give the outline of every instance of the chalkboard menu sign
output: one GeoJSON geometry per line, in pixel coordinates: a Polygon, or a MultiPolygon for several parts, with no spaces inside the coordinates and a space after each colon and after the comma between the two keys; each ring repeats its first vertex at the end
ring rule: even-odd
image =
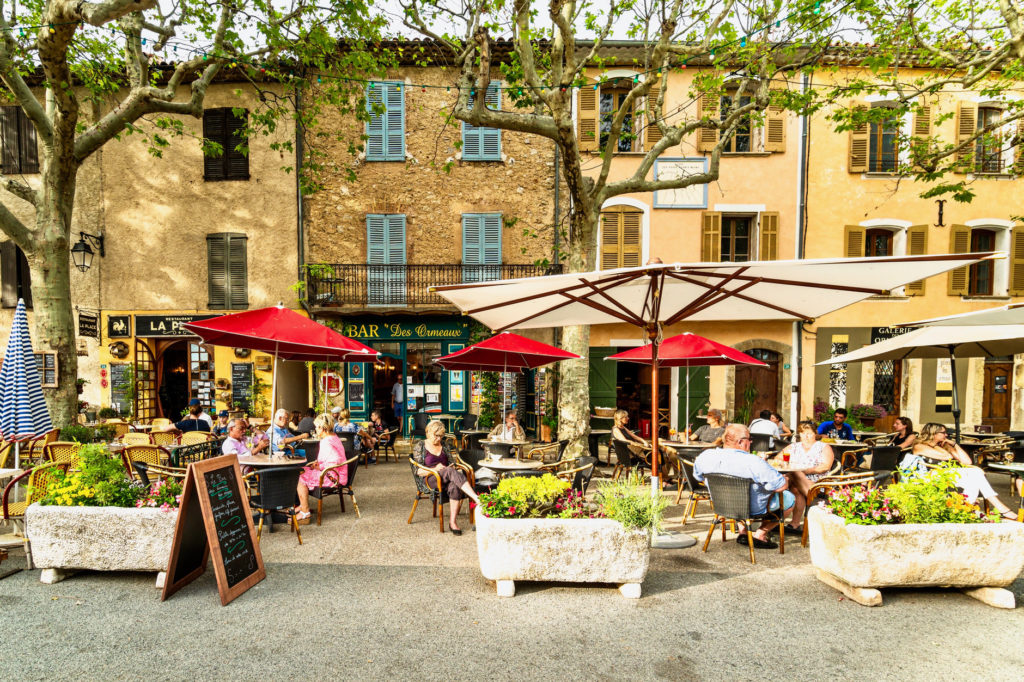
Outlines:
{"type": "Polygon", "coordinates": [[[245,406],[247,410],[251,400],[251,390],[253,379],[253,363],[231,363],[231,377],[232,401],[235,406],[245,406]]]}
{"type": "Polygon", "coordinates": [[[164,587],[161,599],[166,599],[203,573],[211,554],[222,605],[226,605],[266,577],[263,560],[256,539],[246,492],[243,486],[236,455],[227,455],[190,464],[187,471],[164,587]]]}
{"type": "Polygon", "coordinates": [[[111,363],[110,368],[110,397],[111,404],[118,412],[123,414],[128,412],[130,407],[128,401],[126,393],[128,388],[128,375],[131,365],[128,363],[111,363]]]}

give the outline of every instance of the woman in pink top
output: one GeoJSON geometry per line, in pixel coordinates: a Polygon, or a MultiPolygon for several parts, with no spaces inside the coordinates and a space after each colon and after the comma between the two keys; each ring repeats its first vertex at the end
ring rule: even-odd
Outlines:
{"type": "MultiPolygon", "coordinates": [[[[330,467],[345,463],[346,457],[343,443],[333,430],[333,420],[330,415],[322,414],[315,418],[314,423],[316,435],[320,442],[318,459],[304,468],[297,485],[297,491],[300,503],[296,517],[299,523],[309,523],[310,512],[309,507],[309,490],[321,486],[321,472],[330,467]]],[[[323,484],[332,487],[347,485],[348,467],[342,466],[327,473],[323,484]]]]}

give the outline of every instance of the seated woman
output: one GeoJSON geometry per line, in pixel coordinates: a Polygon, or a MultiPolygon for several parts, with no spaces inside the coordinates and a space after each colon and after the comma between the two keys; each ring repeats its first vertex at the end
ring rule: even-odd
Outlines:
{"type": "Polygon", "coordinates": [[[834,453],[830,445],[818,440],[815,424],[810,420],[799,422],[797,432],[798,440],[786,447],[782,452],[790,455],[790,468],[804,468],[804,471],[788,472],[789,488],[794,494],[796,498],[788,531],[801,532],[803,528],[792,524],[801,519],[807,502],[807,496],[813,485],[830,471],[834,463],[834,453]]]}
{"type": "MultiPolygon", "coordinates": [[[[631,453],[646,458],[645,452],[651,450],[651,443],[629,430],[626,425],[630,416],[626,410],[617,410],[613,415],[612,439],[626,443],[631,453]]],[[[662,464],[662,474],[666,482],[677,479],[679,473],[679,466],[678,457],[674,449],[659,443],[659,451],[662,464]]]]}
{"type": "Polygon", "coordinates": [[[707,424],[700,427],[693,433],[688,442],[693,443],[709,443],[717,446],[721,446],[723,442],[723,435],[726,427],[721,411],[717,409],[709,409],[707,416],[707,424]]]}
{"type": "Polygon", "coordinates": [[[893,423],[893,428],[896,434],[890,445],[899,447],[903,450],[910,450],[916,444],[916,434],[913,429],[913,423],[911,419],[907,417],[902,416],[896,418],[893,423]]]}
{"type": "Polygon", "coordinates": [[[205,420],[201,418],[202,408],[200,405],[193,405],[189,407],[189,416],[164,428],[163,431],[182,432],[198,431],[205,432],[210,432],[210,424],[205,420]]]}
{"type": "Polygon", "coordinates": [[[982,470],[973,466],[969,456],[958,444],[947,439],[946,427],[937,423],[928,423],[923,426],[910,454],[906,456],[900,464],[900,469],[923,472],[925,469],[922,458],[940,461],[954,460],[963,466],[957,470],[958,478],[956,484],[963,492],[968,502],[973,504],[979,495],[995,507],[1004,518],[1016,520],[1017,516],[997,496],[994,490],[987,480],[982,470]]]}
{"type": "Polygon", "coordinates": [[[785,438],[790,438],[793,434],[792,430],[785,424],[780,414],[773,411],[770,418],[773,423],[775,423],[779,430],[781,436],[785,438]]]}
{"type": "MultiPolygon", "coordinates": [[[[469,497],[474,503],[479,504],[479,499],[463,472],[449,464],[455,460],[450,455],[443,441],[445,427],[442,422],[435,420],[428,423],[425,429],[426,439],[416,442],[413,451],[412,458],[427,468],[439,472],[441,483],[450,501],[450,513],[449,528],[454,535],[461,535],[462,531],[458,528],[457,519],[463,498],[469,497]]],[[[437,481],[435,477],[418,468],[417,475],[424,478],[429,487],[436,489],[437,481]]]]}
{"type": "MultiPolygon", "coordinates": [[[[333,420],[328,414],[321,414],[314,419],[315,436],[320,442],[318,459],[304,467],[297,486],[299,505],[296,510],[296,518],[299,523],[308,524],[310,515],[309,504],[309,490],[320,486],[321,472],[328,467],[342,464],[347,460],[343,443],[333,430],[333,420]]],[[[341,467],[328,473],[323,481],[325,485],[333,487],[347,484],[348,467],[341,467]]]]}

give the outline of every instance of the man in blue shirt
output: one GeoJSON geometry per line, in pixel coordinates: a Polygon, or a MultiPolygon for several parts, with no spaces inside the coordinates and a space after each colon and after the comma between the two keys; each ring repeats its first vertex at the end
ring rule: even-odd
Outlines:
{"type": "MultiPolygon", "coordinates": [[[[310,436],[304,433],[297,436],[292,437],[287,427],[289,414],[287,410],[283,409],[279,409],[275,412],[274,421],[269,433],[270,443],[270,453],[273,455],[283,454],[285,450],[285,446],[302,440],[310,436]]],[[[305,450],[300,448],[295,450],[295,454],[305,456],[305,450]]]]}
{"type": "MultiPolygon", "coordinates": [[[[694,462],[694,476],[699,481],[704,481],[707,474],[725,474],[751,480],[750,513],[754,516],[779,509],[777,492],[783,491],[783,505],[785,510],[791,509],[795,502],[795,497],[787,490],[788,480],[759,457],[748,452],[751,440],[747,427],[741,424],[729,424],[723,433],[724,447],[705,450],[694,462]]],[[[768,534],[779,524],[775,521],[763,521],[753,536],[754,547],[764,549],[776,549],[778,545],[768,539],[768,534]]],[[[737,543],[748,544],[745,527],[737,538],[737,543]]]]}
{"type": "Polygon", "coordinates": [[[846,440],[853,440],[854,438],[852,427],[846,422],[847,412],[844,408],[837,408],[834,413],[834,419],[831,421],[826,421],[819,425],[817,432],[819,436],[826,436],[846,440]]]}

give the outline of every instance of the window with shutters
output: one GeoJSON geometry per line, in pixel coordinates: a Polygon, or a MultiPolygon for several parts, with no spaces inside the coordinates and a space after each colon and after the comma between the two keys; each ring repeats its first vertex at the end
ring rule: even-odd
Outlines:
{"type": "Polygon", "coordinates": [[[400,82],[386,81],[368,83],[366,91],[366,103],[369,120],[366,125],[366,133],[365,153],[367,161],[405,161],[405,135],[404,84],[400,82]]]}
{"type": "Polygon", "coordinates": [[[1003,140],[998,127],[986,134],[980,135],[981,131],[990,126],[998,126],[1003,113],[1001,108],[992,106],[979,106],[977,112],[977,129],[979,136],[975,142],[975,173],[1001,173],[1003,169],[1003,140]]]}
{"type": "MultiPolygon", "coordinates": [[[[615,87],[613,83],[610,87],[602,87],[599,92],[599,112],[600,148],[605,149],[609,141],[613,120],[623,106],[631,88],[627,87],[615,87]]],[[[639,151],[640,147],[638,137],[634,131],[635,111],[631,109],[624,117],[619,137],[616,144],[615,152],[624,152],[639,151]]]]}
{"type": "MultiPolygon", "coordinates": [[[[898,116],[894,115],[881,121],[874,121],[870,123],[868,158],[868,172],[887,173],[893,173],[897,171],[899,158],[897,141],[899,132],[900,120],[898,116]]],[[[873,103],[872,109],[892,109],[885,103],[873,103]]]]}
{"type": "Polygon", "coordinates": [[[404,305],[406,297],[406,216],[402,214],[368,214],[367,219],[367,252],[368,304],[373,305],[404,305]]]}
{"type": "Polygon", "coordinates": [[[1,106],[0,111],[0,134],[2,134],[2,172],[9,175],[14,174],[33,174],[39,172],[37,137],[35,128],[20,106],[1,106]]]}
{"type": "Polygon", "coordinates": [[[219,233],[207,235],[208,263],[208,309],[240,310],[248,308],[247,283],[247,236],[241,233],[219,233]]]}
{"type": "MultiPolygon", "coordinates": [[[[984,260],[970,266],[968,270],[968,295],[988,296],[993,294],[994,270],[994,260],[984,260]]],[[[970,237],[970,252],[986,252],[995,250],[995,234],[993,230],[979,229],[972,229],[970,237]]]]}
{"type": "MultiPolygon", "coordinates": [[[[750,116],[744,116],[735,132],[728,141],[723,151],[734,153],[742,153],[755,151],[751,121],[750,116]]],[[[734,108],[741,108],[750,104],[751,98],[745,95],[737,98],[734,93],[722,96],[720,102],[721,120],[723,120],[731,113],[734,108]]]]}
{"type": "Polygon", "coordinates": [[[744,262],[750,260],[751,234],[752,221],[751,217],[725,216],[722,220],[720,251],[720,262],[744,262]]]}
{"type": "Polygon", "coordinates": [[[203,138],[220,146],[220,154],[211,149],[204,149],[204,181],[246,180],[250,179],[246,131],[248,111],[240,109],[221,108],[204,109],[203,116],[203,138]]]}
{"type": "Polygon", "coordinates": [[[12,308],[16,307],[18,300],[23,299],[27,308],[32,308],[32,296],[28,263],[23,251],[12,241],[0,242],[0,289],[2,293],[0,305],[5,308],[12,308]]]}
{"type": "MultiPolygon", "coordinates": [[[[476,127],[464,122],[462,126],[462,160],[467,161],[501,161],[501,130],[496,128],[476,127]]],[[[488,87],[485,99],[486,108],[501,111],[501,81],[491,81],[488,87]]],[[[473,107],[476,94],[473,90],[469,99],[469,108],[473,107]]]]}
{"type": "Polygon", "coordinates": [[[642,251],[642,235],[643,213],[633,207],[624,206],[608,208],[602,211],[600,217],[600,269],[605,270],[626,267],[635,267],[641,265],[642,251]]]}
{"type": "Polygon", "coordinates": [[[893,232],[888,229],[876,229],[866,229],[865,236],[865,250],[864,255],[868,257],[875,257],[890,256],[894,255],[893,250],[893,232]]]}
{"type": "Polygon", "coordinates": [[[463,236],[463,282],[491,281],[501,279],[502,249],[501,231],[503,223],[502,214],[497,213],[462,215],[463,236]]]}

